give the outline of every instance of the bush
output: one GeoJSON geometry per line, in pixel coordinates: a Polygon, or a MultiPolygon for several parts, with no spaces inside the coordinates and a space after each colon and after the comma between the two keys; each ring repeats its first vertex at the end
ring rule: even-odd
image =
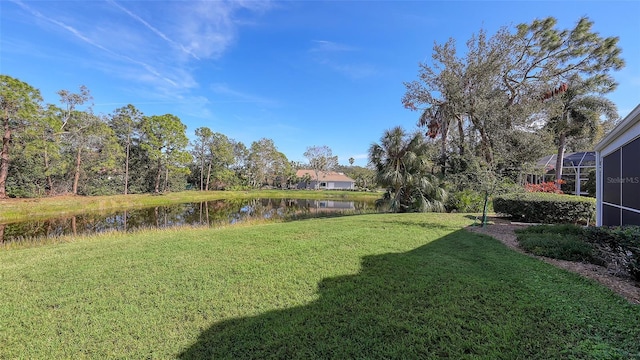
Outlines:
{"type": "Polygon", "coordinates": [[[584,231],[582,227],[570,224],[562,225],[548,225],[532,226],[522,229],[516,231],[517,235],[517,239],[521,247],[526,251],[536,255],[571,261],[601,262],[594,255],[595,251],[593,246],[583,240],[584,231]]]}
{"type": "Polygon", "coordinates": [[[225,187],[225,190],[232,191],[248,191],[254,189],[250,186],[246,185],[231,185],[225,187]]]}
{"type": "Polygon", "coordinates": [[[20,186],[21,187],[15,186],[7,185],[6,190],[7,195],[12,198],[33,198],[39,196],[38,191],[36,187],[32,185],[20,186]]]}
{"type": "Polygon", "coordinates": [[[446,204],[446,208],[448,212],[473,213],[482,212],[482,210],[484,199],[482,194],[478,192],[467,189],[455,192],[449,194],[446,204]]]}
{"type": "Polygon", "coordinates": [[[563,180],[558,180],[556,181],[551,181],[538,184],[528,184],[530,183],[525,184],[525,190],[528,192],[542,192],[549,193],[564,194],[563,190],[559,189],[556,184],[563,184],[566,182],[563,180]]]}
{"type": "Polygon", "coordinates": [[[594,170],[590,170],[588,174],[588,179],[587,181],[584,185],[582,189],[583,191],[587,191],[588,195],[588,196],[596,198],[596,171],[594,170]]]}
{"type": "Polygon", "coordinates": [[[598,251],[598,257],[607,264],[607,267],[617,273],[627,273],[636,280],[640,280],[640,226],[626,226],[624,227],[590,227],[584,229],[584,240],[589,243],[593,244],[598,251]]]}
{"type": "Polygon", "coordinates": [[[595,218],[595,199],[577,196],[546,193],[519,193],[498,196],[493,199],[494,212],[507,215],[517,221],[536,223],[559,224],[565,223],[582,224],[592,223],[595,218]]]}
{"type": "Polygon", "coordinates": [[[593,246],[580,239],[580,237],[575,235],[570,235],[555,233],[530,233],[518,235],[518,241],[522,249],[535,255],[549,257],[562,260],[594,262],[594,251],[593,246]]]}
{"type": "Polygon", "coordinates": [[[608,270],[618,276],[630,276],[636,280],[640,280],[640,226],[612,227],[582,227],[569,224],[563,225],[548,225],[532,226],[516,231],[518,240],[522,248],[526,251],[536,255],[574,261],[587,261],[599,265],[606,266],[608,270]]]}
{"type": "Polygon", "coordinates": [[[516,231],[517,234],[543,234],[547,233],[556,234],[565,234],[570,235],[583,236],[584,232],[584,228],[573,224],[563,224],[559,225],[548,225],[530,226],[516,231]]]}

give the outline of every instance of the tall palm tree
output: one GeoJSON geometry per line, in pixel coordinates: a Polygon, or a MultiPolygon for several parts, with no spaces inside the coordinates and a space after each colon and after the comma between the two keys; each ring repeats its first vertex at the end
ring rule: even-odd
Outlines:
{"type": "Polygon", "coordinates": [[[376,179],[380,185],[387,187],[387,191],[378,204],[388,207],[390,211],[398,212],[415,211],[444,211],[444,202],[446,195],[443,189],[439,187],[437,179],[428,173],[427,155],[427,147],[423,135],[417,132],[410,134],[406,133],[400,126],[385,131],[380,140],[380,144],[373,143],[369,150],[369,159],[376,172],[376,179]]]}
{"type": "Polygon", "coordinates": [[[617,109],[614,103],[601,95],[614,90],[617,84],[609,75],[599,75],[583,80],[579,75],[575,75],[569,79],[566,89],[558,98],[555,115],[550,118],[547,127],[554,135],[558,148],[556,163],[556,178],[557,186],[560,186],[559,181],[562,176],[562,167],[566,144],[569,137],[595,137],[603,116],[610,121],[618,119],[617,109]]]}
{"type": "Polygon", "coordinates": [[[454,125],[457,125],[459,139],[457,144],[459,156],[463,156],[465,152],[465,142],[464,123],[461,114],[457,113],[452,103],[448,101],[443,101],[434,106],[424,109],[418,121],[418,126],[429,128],[426,135],[431,138],[435,138],[440,136],[440,160],[443,166],[443,172],[445,168],[447,160],[447,147],[449,139],[450,128],[454,125]]]}

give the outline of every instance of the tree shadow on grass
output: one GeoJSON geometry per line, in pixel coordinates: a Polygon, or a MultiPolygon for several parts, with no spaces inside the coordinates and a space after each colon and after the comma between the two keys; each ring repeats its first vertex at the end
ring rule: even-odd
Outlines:
{"type": "MultiPolygon", "coordinates": [[[[564,334],[578,326],[554,311],[554,305],[545,302],[546,295],[522,285],[531,274],[535,260],[523,257],[521,261],[514,261],[511,253],[502,245],[483,237],[459,230],[421,247],[404,253],[393,253],[364,257],[359,274],[324,279],[318,285],[319,299],[306,305],[220,322],[203,331],[195,343],[179,355],[180,359],[228,359],[407,358],[556,358],[566,347],[564,334]]],[[[554,272],[549,280],[559,286],[576,281],[565,274],[554,272]]]]}
{"type": "Polygon", "coordinates": [[[472,220],[481,220],[482,218],[482,214],[476,215],[472,214],[468,214],[463,216],[466,218],[472,220]]]}

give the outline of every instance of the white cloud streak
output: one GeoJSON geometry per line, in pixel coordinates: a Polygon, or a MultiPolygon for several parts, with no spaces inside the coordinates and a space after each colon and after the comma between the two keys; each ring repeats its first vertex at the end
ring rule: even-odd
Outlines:
{"type": "Polygon", "coordinates": [[[313,40],[314,45],[310,48],[309,52],[320,52],[324,53],[331,52],[344,52],[355,51],[358,49],[347,45],[325,40],[313,40]]]}
{"type": "MultiPolygon", "coordinates": [[[[73,54],[75,61],[111,76],[127,80],[127,84],[121,86],[121,91],[134,93],[149,104],[173,104],[191,116],[205,118],[211,116],[211,105],[217,102],[191,92],[199,86],[194,76],[194,69],[202,68],[201,63],[208,59],[216,59],[222,56],[236,40],[238,28],[247,24],[246,20],[251,13],[258,13],[271,9],[271,3],[267,1],[207,1],[133,2],[129,3],[116,0],[106,0],[99,2],[78,2],[79,6],[71,8],[47,6],[47,2],[29,2],[21,0],[9,0],[32,17],[31,22],[42,27],[51,34],[60,36],[51,29],[60,30],[61,38],[71,39],[98,51],[97,55],[86,51],[79,54],[70,49],[58,55],[73,54]],[[95,8],[96,14],[90,14],[95,8]]],[[[223,84],[216,84],[211,90],[223,96],[223,102],[243,102],[261,104],[267,106],[277,104],[274,100],[235,90],[223,84]]]]}
{"type": "Polygon", "coordinates": [[[188,54],[197,60],[200,60],[200,58],[182,45],[171,39],[166,35],[162,32],[153,26],[136,14],[119,4],[113,0],[107,0],[107,2],[111,4],[142,24],[148,29],[173,46],[179,49],[188,54]]]}
{"type": "Polygon", "coordinates": [[[140,66],[150,73],[176,87],[177,83],[170,79],[164,76],[150,65],[144,62],[136,60],[127,56],[119,54],[103,46],[97,42],[91,39],[73,27],[55,19],[45,16],[41,13],[31,8],[22,2],[17,0],[10,0],[12,1],[36,17],[56,25],[66,30],[71,33],[76,37],[92,46],[97,48],[109,54],[110,55],[140,66]]]}

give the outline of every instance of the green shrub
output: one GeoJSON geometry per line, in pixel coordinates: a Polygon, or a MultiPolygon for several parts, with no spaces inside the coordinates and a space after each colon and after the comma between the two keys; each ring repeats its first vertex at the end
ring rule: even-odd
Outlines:
{"type": "Polygon", "coordinates": [[[640,226],[612,227],[583,227],[570,224],[562,225],[546,225],[532,226],[516,231],[518,241],[523,249],[536,255],[574,261],[587,261],[599,265],[606,266],[609,271],[617,275],[630,276],[636,280],[640,280],[640,226]]]}
{"type": "Polygon", "coordinates": [[[525,222],[555,224],[571,223],[576,224],[585,224],[592,223],[595,218],[595,199],[569,195],[546,193],[518,193],[514,194],[508,194],[495,197],[493,201],[494,211],[503,214],[510,216],[513,220],[525,222]]]}
{"type": "Polygon", "coordinates": [[[640,280],[640,226],[626,226],[624,227],[590,227],[584,229],[584,240],[594,245],[598,251],[598,257],[603,261],[607,263],[608,267],[613,269],[617,272],[623,272],[627,273],[636,280],[640,280]]]}
{"type": "Polygon", "coordinates": [[[594,170],[590,170],[588,174],[588,179],[582,188],[583,191],[587,191],[588,195],[588,196],[596,198],[596,172],[594,168],[594,170]]]}
{"type": "Polygon", "coordinates": [[[593,256],[594,252],[593,246],[580,239],[580,236],[560,233],[552,233],[520,233],[517,238],[522,249],[535,255],[548,257],[557,259],[573,261],[583,261],[592,262],[595,260],[593,256]]]}
{"type": "Polygon", "coordinates": [[[540,234],[544,233],[559,234],[563,234],[581,236],[584,234],[584,227],[572,224],[561,224],[559,225],[546,225],[530,226],[520,229],[516,230],[516,234],[540,234]]]}
{"type": "Polygon", "coordinates": [[[8,196],[12,198],[32,198],[39,197],[38,190],[35,186],[31,185],[19,186],[21,187],[15,186],[7,185],[6,190],[8,196]]]}
{"type": "Polygon", "coordinates": [[[446,208],[448,212],[475,213],[484,211],[482,210],[483,204],[484,199],[482,194],[478,192],[469,189],[465,189],[465,190],[449,193],[446,204],[446,208]]]}
{"type": "Polygon", "coordinates": [[[251,187],[247,185],[231,185],[225,187],[225,190],[232,191],[247,191],[252,190],[252,187],[251,187]]]}

